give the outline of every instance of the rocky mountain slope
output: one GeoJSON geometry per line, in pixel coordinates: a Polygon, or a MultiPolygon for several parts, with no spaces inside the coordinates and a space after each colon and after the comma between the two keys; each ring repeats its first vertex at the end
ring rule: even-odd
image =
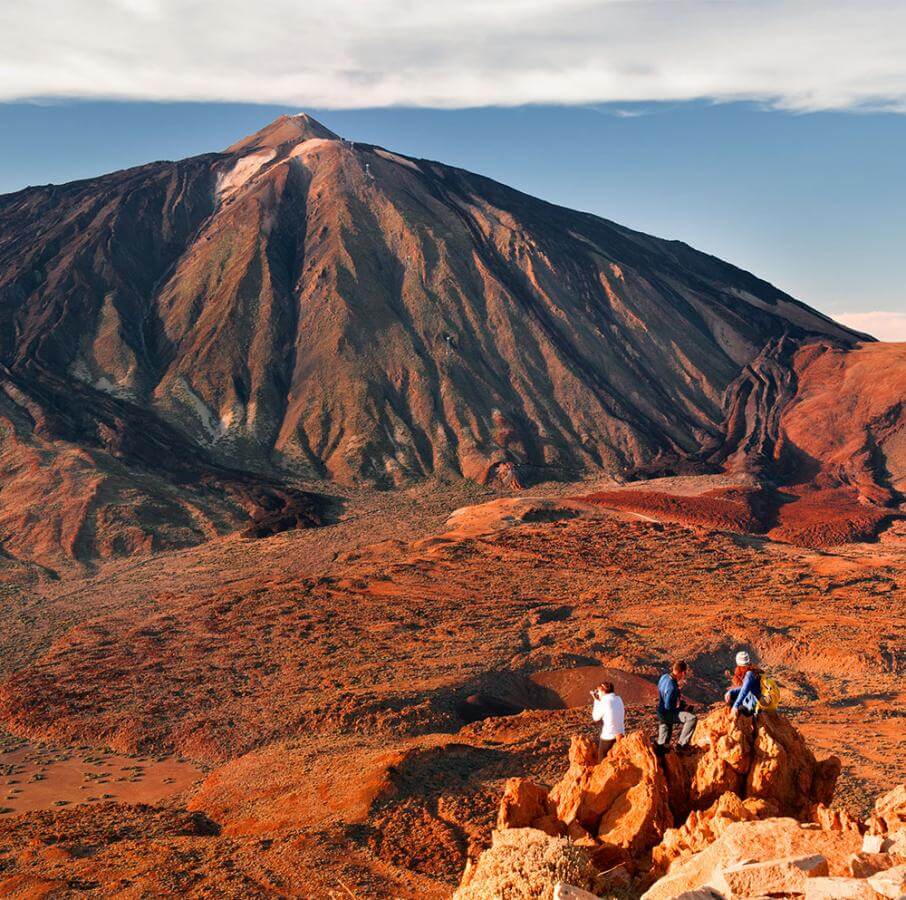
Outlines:
{"type": "Polygon", "coordinates": [[[225,532],[242,530],[252,535],[266,535],[290,528],[321,525],[328,505],[322,497],[270,478],[222,465],[161,418],[130,403],[111,398],[77,381],[42,372],[15,372],[0,365],[0,534],[4,555],[37,562],[53,574],[73,569],[73,562],[89,564],[99,559],[134,555],[198,544],[225,532]]]}
{"type": "MultiPolygon", "coordinates": [[[[270,479],[324,479],[392,486],[435,474],[508,482],[695,464],[724,445],[725,392],[767,349],[781,340],[794,349],[814,339],[849,348],[857,336],[753,276],[680,243],[649,237],[594,216],[557,207],[465,171],[341,139],[305,115],[284,117],[221,153],[149,165],[63,186],[34,187],[0,198],[0,360],[4,382],[5,457],[26,448],[35,461],[27,477],[63,505],[59,470],[68,467],[36,421],[76,400],[85,428],[62,436],[80,457],[88,479],[109,485],[101,494],[137,491],[136,522],[120,527],[96,490],[87,516],[68,510],[53,520],[63,554],[90,558],[194,540],[211,525],[216,533],[242,524],[217,497],[184,498],[194,511],[178,513],[165,488],[146,485],[175,459],[191,459],[270,479]],[[128,424],[126,439],[116,438],[120,485],[111,487],[108,461],[94,458],[112,419],[128,424]],[[184,524],[170,534],[140,509],[164,505],[184,524]],[[70,536],[102,528],[100,540],[70,536]]],[[[8,513],[0,528],[7,544],[23,524],[8,513]]],[[[11,484],[25,477],[9,465],[11,484]]]]}

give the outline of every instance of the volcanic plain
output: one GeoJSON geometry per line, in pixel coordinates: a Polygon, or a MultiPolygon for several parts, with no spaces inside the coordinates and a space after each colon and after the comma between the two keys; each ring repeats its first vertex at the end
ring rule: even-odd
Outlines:
{"type": "MultiPolygon", "coordinates": [[[[50,745],[191,761],[208,774],[176,795],[129,803],[129,796],[3,816],[2,889],[81,890],[137,896],[176,890],[201,895],[449,897],[465,863],[487,843],[504,780],[518,774],[555,780],[572,734],[592,734],[584,694],[605,672],[618,675],[633,727],[653,728],[652,683],[668,658],[685,657],[694,671],[690,694],[704,708],[718,699],[736,648],[748,646],[783,685],[783,707],[817,750],[838,754],[845,763],[836,803],[863,813],[874,795],[906,778],[902,749],[902,640],[906,601],[906,541],[893,527],[876,542],[816,549],[602,505],[600,485],[541,485],[513,496],[463,483],[420,487],[419,491],[349,494],[337,524],[255,540],[236,536],[148,559],[124,562],[71,582],[54,581],[7,561],[5,642],[6,678],[0,690],[0,716],[13,734],[50,745]]],[[[727,476],[654,480],[643,487],[681,497],[720,490],[727,476]]]]}

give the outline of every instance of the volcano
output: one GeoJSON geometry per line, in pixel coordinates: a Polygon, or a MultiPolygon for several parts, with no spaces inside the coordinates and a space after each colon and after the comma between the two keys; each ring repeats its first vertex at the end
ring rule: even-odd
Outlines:
{"type": "Polygon", "coordinates": [[[29,188],[0,198],[0,409],[3,420],[0,537],[23,555],[40,546],[84,559],[192,543],[269,515],[315,523],[318,499],[297,486],[334,482],[392,488],[434,476],[522,486],[532,481],[700,468],[726,445],[728,414],[739,439],[739,385],[781,345],[787,355],[816,339],[842,351],[864,339],[754,276],[680,242],[657,239],[595,216],[561,208],[460,169],[344,140],[306,115],[286,116],[219,153],[153,164],[74,183],[29,188]],[[22,501],[50,496],[37,537],[23,537],[22,501]]]}

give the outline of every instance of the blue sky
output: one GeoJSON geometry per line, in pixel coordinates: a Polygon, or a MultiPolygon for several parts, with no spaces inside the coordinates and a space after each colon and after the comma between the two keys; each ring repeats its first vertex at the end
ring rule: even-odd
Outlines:
{"type": "MultiPolygon", "coordinates": [[[[351,139],[376,143],[412,155],[442,160],[489,176],[550,201],[592,212],[661,237],[678,238],[744,267],[831,315],[905,312],[906,258],[906,114],[833,111],[802,113],[768,108],[752,103],[714,103],[699,101],[446,110],[389,108],[358,110],[308,109],[328,127],[351,139]]],[[[295,107],[250,104],[57,101],[0,104],[0,193],[32,184],[73,180],[157,159],[174,159],[221,148],[295,107]]],[[[853,322],[877,334],[898,326],[896,319],[877,317],[853,322]]]]}

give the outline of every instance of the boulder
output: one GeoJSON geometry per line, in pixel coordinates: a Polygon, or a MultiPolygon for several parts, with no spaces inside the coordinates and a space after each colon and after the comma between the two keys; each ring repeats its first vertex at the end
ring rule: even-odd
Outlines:
{"type": "Polygon", "coordinates": [[[684,858],[703,849],[717,839],[727,826],[735,822],[756,819],[757,815],[747,807],[742,799],[735,793],[725,792],[707,810],[699,811],[693,810],[681,827],[669,829],[665,832],[662,842],[653,849],[652,856],[654,865],[662,871],[666,871],[670,864],[676,860],[684,858]]]}
{"type": "Polygon", "coordinates": [[[804,894],[805,900],[877,900],[877,895],[866,879],[839,877],[822,877],[809,880],[805,885],[804,894]]]}
{"type": "Polygon", "coordinates": [[[777,804],[781,815],[805,819],[818,803],[830,804],[841,764],[837,756],[818,762],[807,746],[803,737],[785,717],[777,713],[763,712],[758,716],[754,734],[753,760],[745,781],[745,796],[771,800],[777,804]]]}
{"type": "Polygon", "coordinates": [[[644,895],[647,900],[670,900],[683,892],[701,888],[712,883],[719,870],[742,861],[761,862],[777,858],[821,855],[827,860],[831,876],[846,874],[846,859],[859,850],[862,841],[857,833],[826,830],[813,825],[804,826],[792,818],[771,818],[762,820],[736,822],[729,824],[715,841],[704,849],[673,865],[667,874],[654,883],[644,895]]]}
{"type": "Polygon", "coordinates": [[[876,893],[887,898],[899,898],[906,895],[906,865],[897,865],[897,866],[869,875],[868,882],[876,893]]]}
{"type": "Polygon", "coordinates": [[[580,818],[591,811],[597,824],[597,837],[602,843],[626,849],[631,853],[645,852],[660,841],[665,830],[672,824],[666,782],[650,743],[642,732],[636,732],[618,743],[610,752],[605,760],[595,768],[589,781],[586,798],[580,809],[580,818]]]}
{"type": "Polygon", "coordinates": [[[846,862],[846,873],[856,878],[866,878],[880,871],[891,868],[897,864],[899,858],[886,853],[872,853],[860,852],[851,855],[846,862]]]}
{"type": "Polygon", "coordinates": [[[567,825],[576,819],[576,814],[580,806],[592,769],[597,765],[597,749],[592,741],[585,737],[573,736],[569,751],[569,768],[562,778],[552,788],[549,795],[551,809],[560,821],[567,825]]]}
{"type": "Polygon", "coordinates": [[[818,854],[794,857],[777,858],[759,862],[749,861],[732,864],[718,871],[709,883],[729,900],[770,895],[803,893],[807,879],[828,875],[828,864],[824,857],[818,854]]]}
{"type": "Polygon", "coordinates": [[[547,815],[547,804],[548,790],[525,778],[510,778],[506,783],[498,812],[497,829],[530,827],[536,821],[547,815]]]}
{"type": "Polygon", "coordinates": [[[474,866],[468,866],[461,885],[453,894],[454,900],[487,900],[491,898],[504,898],[508,900],[553,900],[554,885],[560,882],[585,890],[593,890],[596,872],[587,853],[564,839],[554,838],[532,828],[495,830],[492,834],[492,846],[481,854],[474,866]]]}
{"type": "Polygon", "coordinates": [[[901,830],[906,830],[906,783],[902,783],[890,791],[882,795],[876,800],[872,815],[869,820],[869,830],[876,834],[884,834],[901,830]]]}
{"type": "Polygon", "coordinates": [[[753,747],[753,718],[733,714],[729,708],[721,707],[707,715],[699,722],[693,739],[695,746],[701,749],[701,755],[697,758],[688,791],[691,805],[693,809],[707,809],[723,794],[729,792],[741,794],[746,775],[752,763],[753,747]]]}

